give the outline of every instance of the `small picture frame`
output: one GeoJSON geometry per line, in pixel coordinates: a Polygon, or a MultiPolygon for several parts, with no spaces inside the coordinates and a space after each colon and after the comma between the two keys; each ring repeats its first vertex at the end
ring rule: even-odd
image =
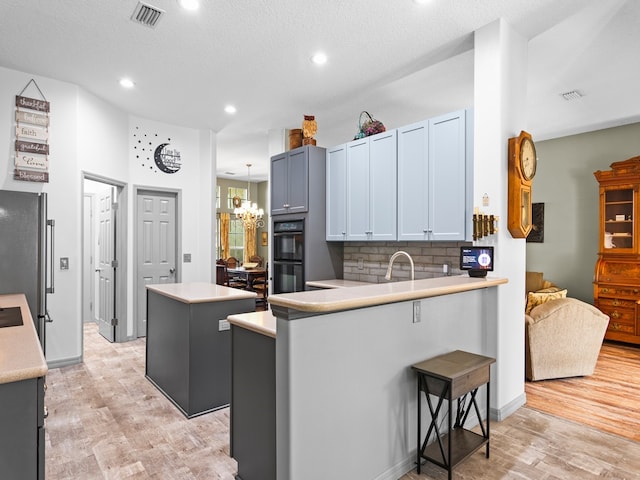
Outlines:
{"type": "Polygon", "coordinates": [[[261,233],[261,246],[267,246],[268,244],[268,232],[264,231],[262,232],[261,233]]]}

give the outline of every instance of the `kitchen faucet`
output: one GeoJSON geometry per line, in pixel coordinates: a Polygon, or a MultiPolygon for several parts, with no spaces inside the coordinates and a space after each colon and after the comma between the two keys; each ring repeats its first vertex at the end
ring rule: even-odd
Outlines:
{"type": "Polygon", "coordinates": [[[407,252],[403,251],[397,251],[392,255],[390,259],[385,277],[386,280],[391,280],[393,263],[397,257],[403,255],[407,257],[410,263],[411,267],[411,280],[414,281],[414,263],[411,257],[407,252]]]}

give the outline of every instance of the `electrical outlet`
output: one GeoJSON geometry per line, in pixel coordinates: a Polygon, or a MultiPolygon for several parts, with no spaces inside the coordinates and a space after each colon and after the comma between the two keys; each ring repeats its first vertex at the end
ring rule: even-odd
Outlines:
{"type": "Polygon", "coordinates": [[[414,301],[413,304],[413,323],[419,323],[421,320],[421,305],[420,301],[414,301]]]}
{"type": "Polygon", "coordinates": [[[186,263],[190,263],[191,261],[191,254],[189,253],[184,253],[183,256],[183,262],[186,263]]]}
{"type": "Polygon", "coordinates": [[[60,270],[68,270],[69,268],[69,258],[67,257],[61,257],[60,260],[60,270]]]}
{"type": "Polygon", "coordinates": [[[225,319],[221,319],[223,320],[219,320],[219,331],[231,330],[230,329],[230,323],[225,319]]]}

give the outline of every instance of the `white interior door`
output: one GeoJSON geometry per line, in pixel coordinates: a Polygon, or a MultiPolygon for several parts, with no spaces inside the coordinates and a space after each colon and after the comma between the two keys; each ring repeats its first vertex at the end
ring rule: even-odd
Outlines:
{"type": "Polygon", "coordinates": [[[94,250],[93,245],[95,241],[93,223],[93,207],[94,197],[90,194],[84,194],[83,217],[83,279],[83,323],[93,322],[97,322],[94,311],[94,295],[95,281],[94,250]]]}
{"type": "Polygon", "coordinates": [[[114,193],[115,187],[108,186],[98,194],[99,214],[99,232],[98,236],[99,250],[97,270],[99,275],[98,321],[100,334],[111,342],[115,341],[115,269],[117,265],[115,257],[115,222],[114,193]]]}
{"type": "Polygon", "coordinates": [[[176,283],[176,196],[172,193],[139,191],[137,197],[137,230],[136,235],[137,249],[137,333],[139,337],[146,335],[146,323],[147,319],[146,306],[146,285],[153,284],[176,283]]]}

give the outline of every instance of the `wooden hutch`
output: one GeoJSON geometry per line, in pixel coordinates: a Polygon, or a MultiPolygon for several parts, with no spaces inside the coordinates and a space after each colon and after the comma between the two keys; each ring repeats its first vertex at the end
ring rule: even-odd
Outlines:
{"type": "Polygon", "coordinates": [[[610,317],[605,339],[640,344],[640,225],[636,219],[640,219],[640,156],[611,164],[611,170],[594,172],[599,185],[600,214],[599,219],[599,257],[595,266],[594,287],[594,305],[610,317]]]}

